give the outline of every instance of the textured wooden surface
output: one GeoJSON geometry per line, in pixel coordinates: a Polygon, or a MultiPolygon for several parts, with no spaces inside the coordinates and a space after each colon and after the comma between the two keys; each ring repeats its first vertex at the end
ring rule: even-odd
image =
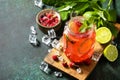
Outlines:
{"type": "MultiPolygon", "coordinates": [[[[103,47],[98,43],[96,41],[95,45],[95,49],[94,47],[95,51],[94,54],[92,58],[91,64],[89,65],[84,64],[80,64],[79,67],[81,68],[82,72],[83,73],[79,73],[75,70],[77,69],[69,68],[71,67],[66,68],[62,65],[62,61],[57,61],[57,62],[52,59],[52,56],[57,53],[59,52],[59,53],[64,60],[68,63],[71,62],[69,60],[64,53],[60,50],[53,48],[51,52],[45,57],[44,61],[53,66],[54,67],[55,67],[60,70],[70,75],[71,76],[75,77],[77,79],[81,80],[85,80],[87,77],[95,67],[100,58],[102,54],[103,47]],[[93,60],[96,59],[98,60],[93,60]]],[[[63,42],[61,41],[60,41],[61,43],[63,42]]]]}

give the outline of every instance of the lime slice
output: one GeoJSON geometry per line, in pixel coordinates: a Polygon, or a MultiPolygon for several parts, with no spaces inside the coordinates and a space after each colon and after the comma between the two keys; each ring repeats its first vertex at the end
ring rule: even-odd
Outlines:
{"type": "Polygon", "coordinates": [[[110,44],[104,49],[104,53],[103,53],[106,58],[110,61],[113,62],[117,59],[118,55],[118,51],[116,47],[117,46],[115,46],[111,44],[110,44]]]}
{"type": "Polygon", "coordinates": [[[99,43],[104,44],[110,41],[112,37],[112,34],[110,30],[106,27],[101,27],[97,29],[96,32],[96,39],[99,43]]]}

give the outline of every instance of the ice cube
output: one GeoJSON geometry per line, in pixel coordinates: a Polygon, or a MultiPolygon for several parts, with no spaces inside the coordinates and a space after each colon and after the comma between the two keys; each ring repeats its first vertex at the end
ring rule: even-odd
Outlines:
{"type": "Polygon", "coordinates": [[[76,70],[78,73],[82,73],[82,72],[81,68],[77,68],[76,70]]]}
{"type": "Polygon", "coordinates": [[[94,53],[92,56],[92,60],[97,61],[99,61],[101,55],[99,55],[103,53],[94,53]]]}
{"type": "Polygon", "coordinates": [[[36,35],[37,34],[36,30],[34,26],[31,26],[30,29],[32,34],[36,35]]]}
{"type": "Polygon", "coordinates": [[[48,74],[52,71],[51,70],[48,66],[48,64],[43,61],[42,61],[40,65],[40,69],[44,72],[48,74]]]}
{"type": "Polygon", "coordinates": [[[34,4],[39,7],[42,8],[44,4],[43,4],[42,0],[34,0],[34,4]]]}
{"type": "Polygon", "coordinates": [[[59,61],[65,62],[64,61],[64,60],[62,56],[60,56],[58,57],[59,61]]]}
{"type": "Polygon", "coordinates": [[[56,77],[62,77],[62,73],[57,71],[55,71],[54,74],[56,77]]]}
{"type": "Polygon", "coordinates": [[[51,46],[54,48],[56,48],[56,47],[59,42],[57,39],[55,39],[51,42],[51,46]]]}
{"type": "Polygon", "coordinates": [[[63,49],[61,48],[63,48],[61,43],[59,41],[55,48],[60,51],[63,49]]]}
{"type": "Polygon", "coordinates": [[[33,45],[38,46],[39,44],[38,39],[37,41],[37,36],[33,34],[30,34],[29,37],[29,42],[33,45]]]}
{"type": "Polygon", "coordinates": [[[51,40],[51,39],[48,35],[44,35],[42,38],[42,42],[47,45],[50,46],[51,40]]]}
{"type": "Polygon", "coordinates": [[[48,29],[48,36],[51,38],[55,38],[56,36],[56,34],[54,29],[50,29],[49,31],[48,29]]]}
{"type": "Polygon", "coordinates": [[[40,65],[40,69],[43,70],[44,70],[45,67],[48,67],[48,64],[43,61],[42,61],[40,65]]]}

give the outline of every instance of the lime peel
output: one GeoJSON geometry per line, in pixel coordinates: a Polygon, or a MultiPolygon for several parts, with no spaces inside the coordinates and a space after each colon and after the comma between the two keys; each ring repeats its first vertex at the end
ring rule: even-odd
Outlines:
{"type": "Polygon", "coordinates": [[[114,62],[118,57],[118,51],[115,45],[110,44],[104,49],[103,53],[106,58],[111,62],[114,62]]]}

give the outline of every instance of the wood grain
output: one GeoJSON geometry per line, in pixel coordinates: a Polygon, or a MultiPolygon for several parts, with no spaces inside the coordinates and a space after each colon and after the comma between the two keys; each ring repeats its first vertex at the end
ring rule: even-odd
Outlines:
{"type": "Polygon", "coordinates": [[[90,65],[80,64],[79,67],[81,68],[82,72],[83,73],[79,73],[75,70],[77,69],[69,68],[71,67],[66,68],[62,65],[62,61],[55,61],[52,59],[52,55],[53,55],[59,52],[60,56],[68,63],[70,63],[70,61],[62,51],[57,49],[53,48],[51,52],[49,53],[48,54],[44,59],[44,61],[53,66],[54,67],[55,67],[60,70],[74,77],[79,80],[85,80],[87,77],[91,72],[94,68],[99,60],[102,54],[103,47],[98,43],[96,41],[95,45],[95,49],[94,56],[98,57],[96,58],[97,60],[92,59],[91,64],[90,65]]]}

